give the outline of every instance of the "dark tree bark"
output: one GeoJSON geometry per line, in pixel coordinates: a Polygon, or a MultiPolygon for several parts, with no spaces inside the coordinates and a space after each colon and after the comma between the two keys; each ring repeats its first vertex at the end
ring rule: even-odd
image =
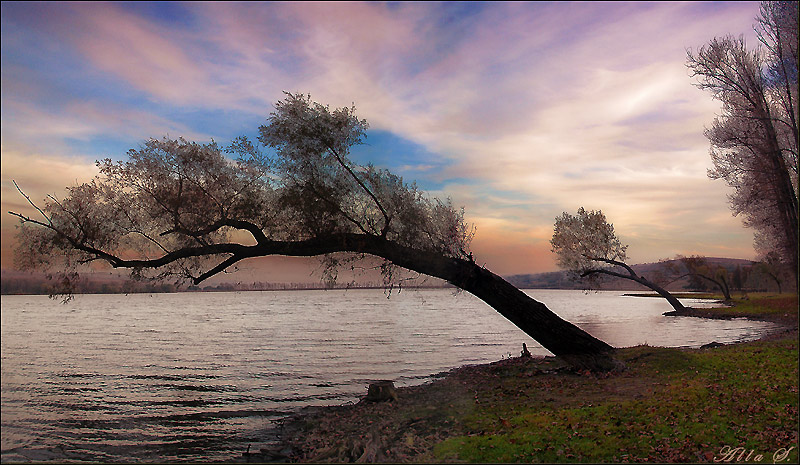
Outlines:
{"type": "Polygon", "coordinates": [[[723,295],[725,301],[731,301],[732,299],[730,292],[729,286],[726,279],[721,276],[719,280],[711,278],[711,277],[700,274],[694,274],[699,277],[707,280],[711,282],[720,289],[723,295]]]}
{"type": "MultiPolygon", "coordinates": [[[[724,301],[731,301],[732,299],[729,286],[726,279],[722,277],[718,280],[700,273],[686,273],[671,280],[670,283],[674,282],[685,277],[695,277],[709,281],[717,287],[723,295],[724,301]]],[[[690,287],[691,289],[698,290],[702,290],[706,289],[704,283],[702,287],[690,287]]],[[[702,284],[702,280],[697,282],[702,284]]]]}
{"type": "MultiPolygon", "coordinates": [[[[459,259],[429,260],[418,261],[418,257],[409,260],[398,257],[389,260],[400,266],[444,279],[454,285],[471,293],[484,301],[546,348],[575,367],[597,371],[607,371],[612,370],[617,366],[611,356],[613,348],[604,342],[599,340],[572,324],[560,318],[545,306],[495,274],[471,262],[459,259]]],[[[413,255],[400,253],[407,257],[413,257],[413,255]]]]}
{"type": "Polygon", "coordinates": [[[627,264],[618,261],[598,258],[593,258],[595,260],[607,263],[624,268],[625,268],[628,274],[619,273],[612,270],[600,268],[586,271],[580,277],[585,277],[594,274],[603,274],[633,281],[643,285],[654,291],[667,300],[674,309],[678,313],[687,311],[685,306],[675,297],[664,288],[648,280],[643,276],[637,275],[633,269],[627,264]]]}

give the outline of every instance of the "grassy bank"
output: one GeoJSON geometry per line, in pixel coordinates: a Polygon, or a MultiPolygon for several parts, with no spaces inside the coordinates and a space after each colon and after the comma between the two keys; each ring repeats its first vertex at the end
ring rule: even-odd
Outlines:
{"type": "MultiPolygon", "coordinates": [[[[798,298],[796,294],[782,294],[751,293],[747,294],[732,294],[732,300],[725,302],[723,306],[716,308],[690,309],[690,314],[700,317],[713,318],[747,318],[777,322],[789,326],[797,326],[797,318],[798,298]]],[[[674,293],[674,297],[681,298],[708,299],[723,302],[723,294],[705,293],[690,293],[686,294],[674,293]]],[[[663,298],[656,293],[642,293],[640,294],[626,294],[631,296],[663,298]]]]}
{"type": "Polygon", "coordinates": [[[750,318],[783,321],[788,324],[796,323],[797,317],[798,299],[797,295],[792,295],[782,294],[778,295],[760,294],[752,294],[743,296],[734,296],[730,306],[718,308],[706,309],[708,311],[738,317],[746,317],[750,318]]]}
{"type": "MultiPolygon", "coordinates": [[[[511,358],[487,365],[462,367],[427,385],[400,389],[397,403],[366,403],[309,410],[285,423],[284,440],[296,450],[293,459],[303,461],[480,462],[623,462],[632,461],[689,462],[738,461],[796,463],[798,459],[798,338],[796,326],[781,335],[765,340],[706,349],[667,349],[642,346],[618,351],[628,370],[603,377],[571,372],[556,359],[511,358]]],[[[797,296],[792,307],[785,307],[783,298],[754,301],[750,313],[790,312],[797,319],[797,296]]]]}

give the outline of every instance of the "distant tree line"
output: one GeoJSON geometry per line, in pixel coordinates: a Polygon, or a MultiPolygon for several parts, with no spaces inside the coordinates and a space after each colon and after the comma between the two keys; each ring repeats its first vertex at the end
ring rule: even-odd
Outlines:
{"type": "MultiPolygon", "coordinates": [[[[127,281],[99,281],[84,275],[76,292],[82,294],[157,293],[183,292],[307,290],[327,288],[323,283],[295,282],[271,282],[255,281],[251,283],[224,283],[201,286],[179,286],[169,283],[147,283],[127,281]]],[[[783,268],[767,262],[753,262],[749,265],[724,266],[713,265],[714,273],[726,273],[731,291],[761,292],[784,292],[792,289],[792,281],[783,268]]],[[[523,274],[510,276],[506,279],[517,287],[529,289],[584,289],[584,284],[573,279],[565,272],[549,272],[534,274],[523,274]]],[[[22,275],[8,276],[4,275],[0,287],[2,295],[50,295],[53,291],[53,283],[38,275],[22,275]]],[[[655,264],[633,266],[670,290],[715,291],[714,284],[698,276],[688,276],[679,280],[671,280],[667,278],[668,273],[654,269],[655,264]]],[[[594,286],[601,290],[636,290],[647,288],[630,281],[612,277],[600,277],[594,286]]],[[[346,288],[361,289],[384,288],[383,283],[368,281],[359,283],[337,284],[338,289],[346,288]]],[[[446,283],[419,285],[408,285],[407,288],[447,288],[452,286],[446,283]]]]}
{"type": "MultiPolygon", "coordinates": [[[[74,283],[76,294],[119,294],[142,293],[203,292],[258,291],[293,290],[340,289],[384,289],[383,282],[368,281],[344,283],[306,282],[270,282],[256,281],[249,283],[223,283],[200,286],[196,285],[185,286],[167,282],[149,281],[136,281],[119,277],[107,277],[89,274],[83,275],[74,283]]],[[[59,284],[57,277],[47,278],[44,274],[32,273],[4,273],[0,287],[0,292],[4,295],[51,295],[59,284]]],[[[415,282],[404,285],[405,288],[443,288],[452,286],[440,281],[419,283],[415,282]]]]}
{"type": "Polygon", "coordinates": [[[685,290],[719,292],[723,294],[726,300],[731,300],[731,291],[750,292],[756,291],[781,293],[793,289],[793,280],[783,263],[773,254],[769,254],[762,262],[752,262],[748,265],[726,265],[701,256],[678,257],[677,259],[663,262],[663,275],[659,279],[665,282],[685,278],[682,286],[685,290]]]}
{"type": "MultiPolygon", "coordinates": [[[[162,293],[179,292],[181,288],[172,283],[147,281],[143,282],[126,279],[103,279],[91,278],[89,274],[81,277],[75,283],[76,293],[87,294],[120,294],[143,293],[162,293]]],[[[23,294],[30,295],[51,295],[61,284],[58,276],[47,277],[40,274],[22,274],[8,275],[4,273],[0,286],[0,292],[4,295],[18,295],[23,294]]]]}

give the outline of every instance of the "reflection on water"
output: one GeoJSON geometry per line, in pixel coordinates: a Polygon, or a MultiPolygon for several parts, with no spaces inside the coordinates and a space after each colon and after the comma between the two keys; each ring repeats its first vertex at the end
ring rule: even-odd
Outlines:
{"type": "MultiPolygon", "coordinates": [[[[666,317],[662,314],[674,309],[662,298],[624,296],[617,292],[580,293],[569,291],[555,291],[527,290],[528,294],[546,303],[550,309],[595,336],[617,347],[627,347],[643,344],[665,347],[697,347],[713,341],[727,343],[756,339],[777,326],[771,323],[750,321],[745,319],[717,320],[689,317],[666,317]]],[[[680,299],[685,306],[711,307],[713,301],[697,299],[680,299]]]]}
{"type": "MultiPolygon", "coordinates": [[[[352,290],[132,295],[86,295],[65,306],[44,296],[2,296],[2,461],[58,461],[71,460],[112,461],[225,461],[251,447],[255,450],[266,445],[274,421],[304,405],[338,404],[357,399],[373,379],[393,379],[400,386],[426,382],[431,375],[460,365],[488,362],[519,353],[523,341],[535,355],[549,353],[481,301],[466,293],[455,294],[449,290],[404,291],[389,298],[380,290],[352,290]]],[[[709,320],[661,316],[671,308],[663,299],[626,297],[614,292],[587,294],[577,291],[526,291],[566,319],[615,346],[642,345],[696,347],[715,340],[724,343],[758,338],[776,325],[742,320],[709,320]]]]}

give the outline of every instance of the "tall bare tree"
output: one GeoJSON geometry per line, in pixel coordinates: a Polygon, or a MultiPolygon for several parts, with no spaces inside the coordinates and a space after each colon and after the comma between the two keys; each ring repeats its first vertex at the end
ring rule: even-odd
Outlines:
{"type": "Polygon", "coordinates": [[[332,276],[344,253],[349,260],[368,255],[382,258],[387,277],[395,266],[443,279],[479,297],[553,353],[580,369],[609,370],[617,367],[612,347],[557,316],[550,309],[475,262],[468,248],[473,230],[464,222],[463,211],[453,207],[450,202],[432,199],[390,172],[353,163],[348,156],[351,146],[362,142],[368,123],[356,117],[354,108],[330,109],[302,95],[288,94],[260,130],[259,144],[240,137],[226,150],[237,159],[231,161],[215,143],[202,145],[182,140],[150,140],[141,149],[128,151],[128,161],[99,161],[100,175],[89,183],[73,187],[64,200],[49,198],[39,212],[40,219],[13,212],[21,220],[17,261],[26,268],[59,267],[68,278],[78,265],[97,261],[132,270],[133,275],[159,279],[174,278],[196,284],[248,258],[271,255],[327,257],[328,276],[332,276]]]}
{"type": "Polygon", "coordinates": [[[795,283],[798,277],[798,138],[798,2],[763,2],[756,30],[762,46],[748,51],[743,37],[716,38],[696,52],[689,51],[687,65],[698,81],[696,86],[710,91],[714,97],[722,102],[722,113],[705,132],[711,144],[711,157],[715,168],[708,171],[711,179],[724,179],[734,190],[729,199],[734,215],[743,215],[744,225],[755,229],[755,248],[763,254],[774,249],[794,271],[795,283]]]}
{"type": "Polygon", "coordinates": [[[653,281],[636,273],[632,267],[625,263],[628,245],[623,245],[615,233],[613,224],[608,223],[602,211],[587,211],[581,206],[575,216],[565,212],[555,220],[554,233],[551,242],[552,250],[557,256],[557,262],[560,267],[570,272],[573,278],[585,279],[588,287],[592,287],[593,281],[604,275],[630,280],[649,288],[667,300],[677,312],[687,311],[682,303],[664,288],[653,281]]]}

